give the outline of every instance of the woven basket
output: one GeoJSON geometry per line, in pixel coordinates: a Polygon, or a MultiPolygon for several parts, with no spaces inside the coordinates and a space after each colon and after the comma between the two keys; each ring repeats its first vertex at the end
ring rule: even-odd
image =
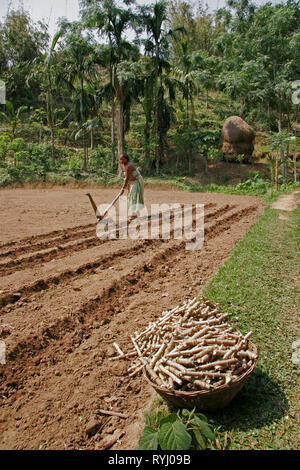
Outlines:
{"type": "MultiPolygon", "coordinates": [[[[187,392],[176,390],[168,390],[157,385],[152,382],[146,370],[144,368],[144,375],[146,379],[159,395],[165,400],[176,408],[182,408],[191,409],[195,408],[200,411],[216,411],[225,408],[233,399],[242,388],[252,373],[257,363],[256,359],[252,366],[234,382],[227,385],[220,386],[212,391],[203,390],[199,391],[187,392]]],[[[257,348],[253,343],[249,342],[248,350],[257,355],[257,348]]]]}

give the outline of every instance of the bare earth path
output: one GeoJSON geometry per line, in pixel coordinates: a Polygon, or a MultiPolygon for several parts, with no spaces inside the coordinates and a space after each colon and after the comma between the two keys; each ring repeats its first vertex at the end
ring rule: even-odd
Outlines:
{"type": "MultiPolygon", "coordinates": [[[[205,205],[205,245],[200,251],[186,251],[184,242],[177,240],[117,240],[100,241],[95,234],[95,219],[85,190],[0,190],[1,228],[0,257],[0,340],[5,342],[7,363],[0,366],[0,449],[103,449],[102,439],[118,429],[125,433],[114,449],[135,449],[142,423],[141,416],[153,393],[141,374],[131,378],[126,373],[129,362],[111,359],[116,353],[111,343],[116,342],[125,350],[130,345],[130,334],[158,318],[163,311],[199,294],[203,286],[225,261],[237,242],[242,238],[264,210],[264,203],[256,198],[230,195],[146,190],[146,203],[196,203],[205,205]],[[101,408],[126,414],[127,418],[105,416],[100,413],[101,408]]],[[[118,190],[92,190],[92,194],[98,204],[111,202],[118,190]]]]}
{"type": "Polygon", "coordinates": [[[286,195],[282,195],[272,204],[271,208],[272,208],[283,211],[287,211],[289,212],[295,210],[297,207],[296,203],[295,196],[298,192],[298,191],[286,195]]]}

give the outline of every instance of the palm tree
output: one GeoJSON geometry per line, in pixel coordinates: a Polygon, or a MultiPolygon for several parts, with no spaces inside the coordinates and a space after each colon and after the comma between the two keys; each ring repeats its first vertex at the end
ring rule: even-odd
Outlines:
{"type": "Polygon", "coordinates": [[[208,94],[209,90],[214,88],[216,86],[216,82],[215,77],[217,74],[218,61],[217,57],[208,55],[206,52],[201,58],[201,62],[200,69],[197,73],[197,82],[205,89],[205,93],[206,109],[208,109],[208,94]]]}
{"type": "Polygon", "coordinates": [[[186,40],[181,40],[178,45],[180,53],[178,61],[174,71],[179,80],[181,91],[182,89],[183,98],[186,102],[186,117],[189,125],[191,126],[191,120],[193,109],[193,96],[195,89],[195,63],[194,56],[189,51],[189,42],[186,40]]]}
{"type": "Polygon", "coordinates": [[[149,7],[141,7],[141,16],[147,35],[147,39],[143,41],[145,50],[145,54],[151,56],[152,68],[152,77],[148,84],[153,89],[154,121],[155,145],[155,162],[156,172],[158,173],[159,169],[164,153],[165,138],[170,125],[172,110],[165,92],[168,92],[171,102],[175,97],[175,91],[174,84],[168,75],[171,67],[168,61],[169,53],[170,38],[175,32],[171,30],[166,30],[165,26],[167,19],[167,3],[162,0],[149,7]]]}
{"type": "MultiPolygon", "coordinates": [[[[127,29],[133,26],[136,18],[130,8],[123,8],[119,7],[116,0],[81,0],[81,15],[84,25],[90,28],[97,28],[99,36],[107,40],[106,55],[106,66],[109,78],[109,83],[105,89],[107,93],[107,97],[111,100],[112,124],[112,160],[114,163],[114,135],[115,99],[116,98],[118,105],[117,123],[118,149],[119,154],[124,153],[125,142],[124,141],[124,117],[126,101],[128,105],[128,94],[129,90],[125,83],[127,78],[124,75],[124,67],[120,66],[122,62],[131,60],[135,61],[138,57],[138,49],[127,41],[124,36],[127,29]]],[[[129,82],[133,79],[130,73],[129,82]]],[[[132,2],[126,1],[127,6],[132,2]]]]}
{"type": "Polygon", "coordinates": [[[144,112],[145,117],[144,136],[144,143],[145,159],[147,163],[151,161],[150,147],[151,129],[151,124],[153,120],[154,100],[154,76],[152,64],[150,60],[147,60],[148,58],[144,56],[140,61],[142,65],[143,75],[143,88],[142,99],[139,100],[141,104],[144,112]]]}
{"type": "Polygon", "coordinates": [[[57,78],[58,82],[63,83],[72,93],[73,110],[78,127],[77,137],[81,136],[83,141],[84,161],[84,169],[87,170],[87,128],[86,123],[90,117],[91,111],[95,104],[95,95],[91,90],[90,85],[93,79],[96,79],[97,73],[93,56],[94,48],[89,37],[83,37],[81,24],[74,22],[74,23],[65,24],[65,31],[61,63],[62,67],[61,73],[57,78]]]}
{"type": "Polygon", "coordinates": [[[44,57],[37,57],[32,62],[32,68],[27,80],[27,85],[30,85],[31,79],[35,80],[38,79],[41,88],[45,94],[46,104],[46,116],[51,136],[51,154],[53,165],[55,164],[55,110],[54,106],[55,100],[55,93],[56,77],[59,76],[59,65],[56,59],[55,49],[58,42],[65,32],[67,27],[65,23],[62,23],[60,29],[54,36],[49,50],[44,57]]]}

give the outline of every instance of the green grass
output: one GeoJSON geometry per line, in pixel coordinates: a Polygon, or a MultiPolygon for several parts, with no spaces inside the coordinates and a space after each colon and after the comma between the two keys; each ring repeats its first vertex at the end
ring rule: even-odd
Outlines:
{"type": "MultiPolygon", "coordinates": [[[[278,219],[278,211],[268,206],[264,213],[240,243],[236,246],[228,260],[203,290],[203,294],[211,300],[220,303],[222,311],[232,313],[228,320],[232,327],[244,333],[253,332],[252,341],[256,344],[259,354],[258,364],[242,390],[238,394],[227,408],[215,413],[205,413],[209,421],[213,425],[218,441],[218,448],[226,448],[232,450],[294,450],[300,448],[300,436],[299,431],[300,417],[299,396],[300,398],[299,367],[292,362],[292,343],[300,337],[299,321],[300,301],[300,194],[295,196],[299,207],[289,215],[287,221],[278,219]]],[[[158,396],[152,405],[150,414],[153,419],[162,414],[166,416],[173,410],[158,396]]]]}
{"type": "Polygon", "coordinates": [[[169,189],[167,188],[174,187],[182,191],[201,192],[209,192],[242,195],[249,195],[259,197],[270,203],[276,200],[280,194],[288,193],[292,190],[300,190],[300,182],[292,183],[292,182],[281,184],[278,191],[275,190],[272,184],[259,178],[260,179],[249,179],[248,181],[234,185],[222,185],[217,184],[201,185],[191,181],[188,177],[181,177],[177,176],[171,177],[153,177],[144,178],[146,187],[151,189],[151,187],[169,189]]]}
{"type": "Polygon", "coordinates": [[[299,324],[297,326],[297,310],[299,319],[300,294],[296,279],[300,279],[299,267],[300,231],[300,205],[290,216],[288,222],[279,220],[277,211],[268,207],[263,215],[234,250],[230,258],[206,287],[202,293],[213,301],[221,304],[222,310],[230,312],[229,323],[235,328],[245,334],[249,331],[253,331],[252,339],[259,349],[258,365],[244,388],[234,400],[230,406],[221,413],[207,415],[219,431],[220,442],[226,438],[230,449],[299,449],[300,444],[299,431],[300,416],[299,401],[300,392],[299,377],[299,366],[294,365],[291,360],[293,341],[300,337],[299,324]]]}
{"type": "MultiPolygon", "coordinates": [[[[297,212],[293,212],[291,217],[295,227],[295,230],[293,236],[294,241],[299,252],[300,250],[300,223],[297,223],[297,212]]],[[[300,192],[295,195],[297,204],[300,204],[300,192]]]]}

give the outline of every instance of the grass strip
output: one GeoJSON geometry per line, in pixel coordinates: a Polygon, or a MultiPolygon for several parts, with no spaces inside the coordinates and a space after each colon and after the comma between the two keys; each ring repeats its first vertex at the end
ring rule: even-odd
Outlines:
{"type": "Polygon", "coordinates": [[[252,341],[258,346],[259,358],[257,367],[245,386],[229,406],[221,412],[206,414],[217,430],[219,440],[230,449],[239,450],[256,449],[300,449],[299,429],[300,417],[299,401],[300,393],[299,377],[300,367],[292,362],[292,343],[300,337],[299,321],[300,303],[300,274],[299,270],[300,230],[300,204],[298,209],[288,215],[288,220],[279,220],[278,211],[267,207],[264,214],[250,230],[246,236],[234,249],[229,259],[204,289],[203,294],[213,301],[221,304],[221,309],[232,313],[228,320],[231,325],[245,334],[249,331],[253,331],[252,341]]]}

